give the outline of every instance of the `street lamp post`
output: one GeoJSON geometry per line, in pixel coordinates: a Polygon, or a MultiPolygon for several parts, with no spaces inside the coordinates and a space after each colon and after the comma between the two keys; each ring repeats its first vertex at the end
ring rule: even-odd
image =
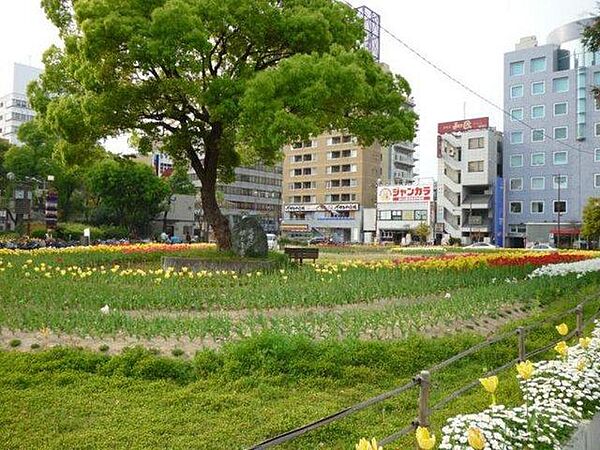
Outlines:
{"type": "Polygon", "coordinates": [[[557,248],[560,248],[561,232],[561,184],[562,180],[561,177],[561,173],[553,175],[556,180],[557,178],[557,208],[556,212],[557,216],[557,232],[558,236],[557,241],[557,248]]]}

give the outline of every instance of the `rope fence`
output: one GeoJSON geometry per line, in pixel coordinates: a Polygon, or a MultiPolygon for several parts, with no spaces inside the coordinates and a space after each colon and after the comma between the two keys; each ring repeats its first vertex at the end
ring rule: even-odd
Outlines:
{"type": "Polygon", "coordinates": [[[427,369],[422,371],[409,382],[399,387],[363,401],[330,415],[295,429],[266,440],[250,448],[250,450],[262,450],[291,441],[309,432],[320,428],[406,392],[414,388],[419,387],[419,395],[416,418],[412,423],[379,441],[380,445],[387,445],[411,433],[419,426],[430,427],[430,417],[433,412],[438,411],[480,384],[478,379],[473,381],[451,393],[434,404],[430,406],[431,380],[431,375],[483,349],[517,335],[517,343],[518,357],[511,360],[501,366],[487,372],[483,377],[493,376],[505,371],[516,364],[544,353],[551,349],[560,341],[583,336],[584,329],[591,324],[600,316],[600,308],[585,320],[583,307],[593,300],[599,299],[597,294],[585,299],[575,307],[565,311],[548,316],[531,325],[495,336],[469,348],[427,369]],[[576,327],[567,335],[544,346],[527,352],[526,344],[527,336],[530,332],[543,326],[547,326],[575,313],[576,327]]]}

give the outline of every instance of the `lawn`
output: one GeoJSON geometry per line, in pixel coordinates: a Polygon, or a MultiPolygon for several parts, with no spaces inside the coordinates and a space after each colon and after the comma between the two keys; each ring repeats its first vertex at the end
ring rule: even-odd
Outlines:
{"type": "MultiPolygon", "coordinates": [[[[484,339],[486,335],[522,325],[548,314],[572,308],[580,300],[600,291],[600,274],[531,279],[527,276],[537,265],[584,258],[598,255],[579,252],[556,255],[512,253],[434,257],[406,257],[372,261],[348,260],[296,267],[283,265],[271,272],[250,274],[170,272],[160,270],[159,257],[170,253],[210,257],[211,248],[175,248],[152,251],[108,249],[85,252],[0,253],[0,321],[4,345],[31,352],[0,351],[0,448],[245,448],[264,439],[316,419],[407,382],[414,374],[484,339]],[[96,350],[43,349],[55,343],[96,350]],[[121,350],[124,346],[137,344],[154,350],[121,350]],[[108,315],[100,311],[103,305],[110,305],[108,315]]],[[[363,436],[383,437],[407,425],[414,418],[417,390],[412,391],[310,434],[282,448],[349,448],[363,436]]],[[[512,339],[480,352],[434,375],[434,401],[516,356],[516,341],[512,339]]],[[[434,415],[436,430],[449,415],[481,409],[488,399],[476,389],[434,415]]],[[[514,374],[507,373],[500,394],[509,405],[519,400],[514,374]]],[[[551,324],[528,337],[531,348],[554,339],[551,324]]],[[[409,439],[389,448],[409,448],[409,439]]],[[[590,311],[600,305],[600,299],[589,304],[590,311]]]]}

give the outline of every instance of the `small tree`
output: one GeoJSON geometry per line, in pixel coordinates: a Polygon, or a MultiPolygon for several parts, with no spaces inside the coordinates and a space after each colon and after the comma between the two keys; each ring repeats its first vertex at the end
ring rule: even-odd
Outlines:
{"type": "Polygon", "coordinates": [[[581,233],[587,240],[595,240],[600,239],[600,198],[589,198],[583,211],[583,224],[581,233]]]}
{"type": "Polygon", "coordinates": [[[150,223],[164,208],[166,199],[170,194],[169,186],[166,182],[155,175],[149,166],[125,160],[107,160],[96,165],[88,174],[88,183],[90,192],[98,198],[98,204],[100,208],[104,208],[111,223],[127,227],[132,235],[138,236],[148,234],[150,223]]]}
{"type": "Polygon", "coordinates": [[[411,234],[415,236],[419,239],[420,242],[425,243],[427,242],[427,239],[430,233],[430,227],[424,222],[422,222],[416,227],[412,230],[411,234]]]}

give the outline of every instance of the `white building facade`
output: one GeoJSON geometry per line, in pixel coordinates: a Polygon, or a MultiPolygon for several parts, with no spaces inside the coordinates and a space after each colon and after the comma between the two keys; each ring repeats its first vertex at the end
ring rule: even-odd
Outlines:
{"type": "Polygon", "coordinates": [[[436,241],[446,242],[451,238],[460,239],[463,244],[479,241],[494,241],[494,220],[495,192],[497,184],[503,182],[498,178],[502,176],[502,133],[490,126],[488,117],[438,124],[438,176],[436,241]]]}
{"type": "Polygon", "coordinates": [[[29,66],[15,63],[11,74],[8,92],[0,97],[0,139],[8,140],[12,144],[19,144],[17,136],[18,129],[22,124],[32,120],[35,115],[28,102],[27,97],[27,87],[29,83],[36,80],[42,72],[42,70],[29,66]]]}

